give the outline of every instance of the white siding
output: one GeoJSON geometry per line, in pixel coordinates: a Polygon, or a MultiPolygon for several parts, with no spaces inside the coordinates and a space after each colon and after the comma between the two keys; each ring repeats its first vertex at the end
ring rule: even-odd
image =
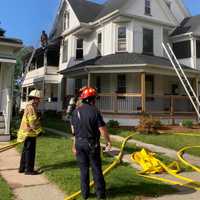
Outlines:
{"type": "Polygon", "coordinates": [[[121,12],[125,14],[134,15],[144,17],[148,19],[155,20],[153,19],[161,21],[165,23],[168,23],[176,25],[176,23],[173,18],[171,14],[171,17],[168,10],[168,12],[165,10],[169,8],[164,5],[165,7],[158,2],[161,0],[152,0],[151,3],[151,16],[145,15],[145,7],[144,0],[130,0],[129,2],[124,5],[121,9],[121,12]]]}

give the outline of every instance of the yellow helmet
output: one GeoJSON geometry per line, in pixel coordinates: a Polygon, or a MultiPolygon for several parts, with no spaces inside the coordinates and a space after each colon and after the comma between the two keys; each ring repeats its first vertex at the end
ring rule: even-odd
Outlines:
{"type": "Polygon", "coordinates": [[[42,92],[40,90],[34,89],[36,90],[32,90],[29,95],[29,97],[42,98],[42,92]]]}

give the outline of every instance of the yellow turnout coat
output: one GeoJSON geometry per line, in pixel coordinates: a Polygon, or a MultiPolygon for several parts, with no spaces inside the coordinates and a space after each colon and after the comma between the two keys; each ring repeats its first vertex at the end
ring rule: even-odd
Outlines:
{"type": "Polygon", "coordinates": [[[41,126],[39,117],[37,116],[37,112],[34,106],[32,101],[30,101],[27,105],[24,111],[24,114],[21,123],[20,128],[18,132],[17,139],[18,142],[22,142],[28,137],[37,137],[39,133],[43,132],[42,131],[42,127],[41,126]]]}

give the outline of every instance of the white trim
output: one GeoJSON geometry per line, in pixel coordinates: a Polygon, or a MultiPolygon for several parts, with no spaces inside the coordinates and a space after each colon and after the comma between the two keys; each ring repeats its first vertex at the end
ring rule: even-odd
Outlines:
{"type": "Polygon", "coordinates": [[[5,63],[7,63],[16,64],[16,60],[12,59],[14,60],[10,59],[8,59],[0,58],[0,62],[5,63]]]}
{"type": "Polygon", "coordinates": [[[6,42],[0,41],[0,45],[4,46],[8,46],[17,48],[21,48],[24,46],[21,44],[17,44],[13,42],[14,43],[8,42],[6,42]]]}

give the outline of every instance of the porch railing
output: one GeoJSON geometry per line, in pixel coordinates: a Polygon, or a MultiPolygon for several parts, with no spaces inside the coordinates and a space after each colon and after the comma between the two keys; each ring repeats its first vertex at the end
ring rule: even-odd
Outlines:
{"type": "Polygon", "coordinates": [[[103,93],[105,94],[99,94],[96,103],[97,107],[103,112],[120,113],[136,113],[141,112],[141,94],[134,93],[120,94],[113,93],[111,94],[107,94],[103,93]]]}
{"type": "MultiPolygon", "coordinates": [[[[195,112],[192,106],[188,97],[187,96],[175,95],[148,95],[146,96],[145,109],[146,113],[155,114],[167,114],[171,115],[180,114],[194,114],[195,112]]],[[[142,98],[141,94],[133,93],[122,94],[108,93],[103,93],[98,96],[96,103],[97,107],[103,112],[111,113],[126,114],[130,114],[130,113],[134,114],[141,113],[142,111],[142,98]]]]}

